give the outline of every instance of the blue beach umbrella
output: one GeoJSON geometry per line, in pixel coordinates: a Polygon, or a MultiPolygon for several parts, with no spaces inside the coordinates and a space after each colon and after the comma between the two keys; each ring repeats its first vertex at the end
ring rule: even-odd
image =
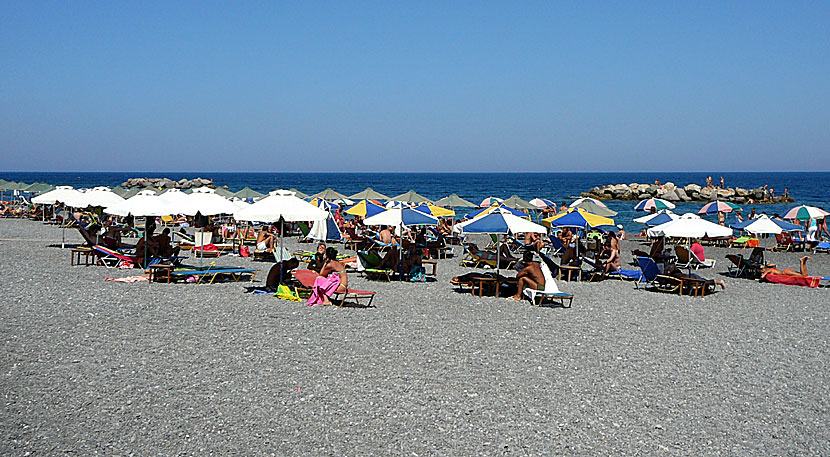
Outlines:
{"type": "MultiPolygon", "coordinates": [[[[522,217],[516,216],[510,212],[508,208],[501,208],[479,218],[456,225],[452,230],[462,233],[496,234],[521,233],[547,233],[547,229],[543,226],[530,221],[522,217]]],[[[500,247],[497,242],[497,275],[500,270],[500,247]]]]}
{"type": "Polygon", "coordinates": [[[495,212],[501,212],[506,211],[518,217],[523,218],[527,218],[531,217],[528,214],[513,208],[499,204],[497,204],[474,212],[468,213],[465,217],[469,219],[474,219],[484,215],[489,214],[495,212]]]}

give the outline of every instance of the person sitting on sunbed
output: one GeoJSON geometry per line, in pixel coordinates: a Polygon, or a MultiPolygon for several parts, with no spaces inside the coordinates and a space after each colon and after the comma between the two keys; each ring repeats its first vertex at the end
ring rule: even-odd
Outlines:
{"type": "Polygon", "coordinates": [[[273,252],[275,243],[275,237],[272,226],[266,226],[258,233],[256,248],[258,251],[273,252]]]}
{"type": "Polygon", "coordinates": [[[299,267],[300,262],[295,257],[287,260],[274,264],[269,271],[266,281],[266,290],[275,291],[279,285],[286,282],[291,276],[291,271],[299,267]]]}
{"type": "Polygon", "coordinates": [[[525,248],[538,252],[543,248],[544,248],[545,244],[540,234],[532,232],[526,232],[524,238],[525,248]]]}
{"type": "Polygon", "coordinates": [[[518,289],[516,294],[508,299],[515,301],[520,301],[524,289],[529,288],[544,291],[546,282],[539,262],[534,261],[533,253],[530,251],[525,251],[522,259],[525,266],[517,275],[518,283],[518,289]]]}
{"type": "Polygon", "coordinates": [[[385,225],[379,233],[379,237],[381,242],[388,245],[392,243],[393,237],[393,235],[391,227],[385,225]]]}
{"type": "Polygon", "coordinates": [[[330,246],[326,251],[326,263],[316,279],[312,289],[312,293],[308,300],[307,304],[310,306],[321,304],[325,305],[330,304],[330,296],[338,292],[343,293],[348,290],[348,277],[343,264],[337,260],[337,250],[330,246]]]}
{"type": "Polygon", "coordinates": [[[621,267],[621,261],[619,244],[615,232],[608,232],[608,243],[606,251],[609,255],[605,261],[605,273],[620,271],[621,267]]]}
{"type": "Polygon", "coordinates": [[[173,247],[171,246],[170,229],[165,227],[162,232],[154,237],[153,238],[157,246],[157,251],[159,256],[164,257],[174,257],[178,256],[181,248],[179,246],[173,247]]]}
{"type": "Polygon", "coordinates": [[[314,271],[319,273],[322,269],[325,264],[325,260],[326,244],[322,242],[318,244],[316,252],[308,262],[307,269],[314,271]]]}
{"type": "Polygon", "coordinates": [[[796,271],[792,269],[785,269],[781,270],[773,266],[761,266],[761,279],[765,279],[765,277],[769,274],[799,277],[809,277],[806,265],[807,260],[810,259],[810,256],[804,256],[800,258],[800,271],[796,271]]]}
{"type": "Polygon", "coordinates": [[[154,241],[153,237],[147,238],[146,234],[140,238],[136,246],[136,260],[138,265],[144,265],[145,257],[145,250],[148,257],[146,258],[154,258],[159,256],[157,243],[154,241]]]}

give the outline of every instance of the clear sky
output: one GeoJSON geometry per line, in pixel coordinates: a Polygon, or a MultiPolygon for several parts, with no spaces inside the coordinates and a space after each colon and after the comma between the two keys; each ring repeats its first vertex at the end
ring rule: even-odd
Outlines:
{"type": "Polygon", "coordinates": [[[801,2],[484,2],[148,2],[0,1],[0,171],[561,171],[830,170],[830,1],[801,2]]]}

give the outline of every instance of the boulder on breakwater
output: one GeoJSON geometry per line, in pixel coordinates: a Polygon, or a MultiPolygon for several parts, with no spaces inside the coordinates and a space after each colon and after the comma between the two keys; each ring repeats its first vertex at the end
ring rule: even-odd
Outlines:
{"type": "Polygon", "coordinates": [[[774,195],[774,191],[765,186],[748,189],[737,187],[733,188],[705,187],[695,184],[690,184],[680,187],[671,182],[660,184],[656,183],[650,184],[631,183],[627,184],[615,184],[594,187],[587,192],[583,192],[580,196],[604,200],[615,200],[634,201],[652,198],[658,198],[673,202],[706,202],[718,200],[739,204],[770,203],[787,203],[795,201],[790,195],[774,195]]]}
{"type": "MultiPolygon", "coordinates": [[[[139,177],[135,178],[130,178],[122,183],[120,187],[129,188],[137,187],[144,188],[152,188],[156,189],[163,188],[173,188],[184,189],[197,188],[206,186],[212,188],[218,187],[211,181],[213,180],[199,177],[191,179],[182,179],[175,181],[168,178],[158,178],[139,177]]],[[[221,187],[227,188],[226,185],[221,187]]]]}

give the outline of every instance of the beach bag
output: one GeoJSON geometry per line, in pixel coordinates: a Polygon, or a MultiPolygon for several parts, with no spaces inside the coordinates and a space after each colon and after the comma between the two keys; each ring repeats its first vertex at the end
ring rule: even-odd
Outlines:
{"type": "Polygon", "coordinates": [[[250,257],[250,251],[248,247],[246,246],[242,246],[241,248],[240,246],[239,252],[240,256],[245,257],[250,257]]]}
{"type": "Polygon", "coordinates": [[[274,296],[278,298],[297,302],[301,301],[301,299],[296,291],[297,290],[293,290],[288,286],[280,284],[277,289],[277,291],[274,296]]]}

